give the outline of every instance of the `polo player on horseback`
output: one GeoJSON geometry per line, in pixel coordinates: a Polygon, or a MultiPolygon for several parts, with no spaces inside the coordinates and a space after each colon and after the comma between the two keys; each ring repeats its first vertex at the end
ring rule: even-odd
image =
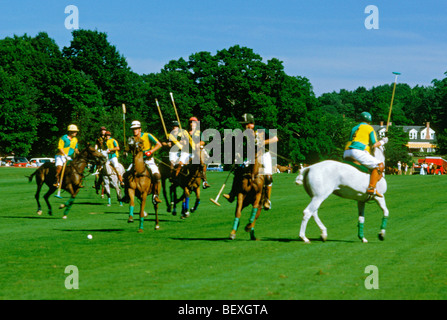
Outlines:
{"type": "Polygon", "coordinates": [[[67,129],[68,133],[64,135],[59,139],[58,144],[57,154],[55,156],[56,173],[55,177],[56,181],[54,184],[55,187],[59,187],[60,178],[60,174],[65,163],[69,160],[71,160],[73,155],[79,153],[78,146],[78,140],[76,137],[79,130],[77,126],[73,124],[70,124],[67,129]]]}
{"type": "Polygon", "coordinates": [[[149,170],[151,171],[152,175],[155,179],[155,185],[154,192],[153,201],[157,203],[161,203],[162,201],[159,197],[161,186],[161,175],[157,166],[154,161],[153,154],[163,146],[152,134],[148,133],[143,133],[141,127],[141,123],[138,121],[133,121],[130,128],[133,130],[133,137],[137,140],[143,140],[143,146],[144,161],[149,170]]]}
{"type": "MultiPolygon", "coordinates": [[[[181,152],[185,144],[179,143],[182,141],[182,137],[187,135],[185,130],[180,130],[178,121],[172,121],[172,129],[168,136],[169,142],[163,142],[162,145],[171,148],[169,152],[170,167],[172,172],[183,164],[188,162],[189,156],[188,152],[181,152]]],[[[175,172],[177,177],[178,173],[175,172]]]]}
{"type": "Polygon", "coordinates": [[[117,175],[118,178],[122,186],[124,185],[122,177],[119,173],[117,169],[119,165],[118,159],[119,155],[119,152],[120,148],[118,143],[115,139],[111,137],[111,133],[107,130],[105,134],[106,140],[106,145],[107,149],[108,159],[112,168],[117,175]]]}
{"type": "MultiPolygon", "coordinates": [[[[255,137],[255,142],[258,148],[261,148],[256,155],[258,161],[255,162],[254,175],[252,178],[254,179],[256,174],[264,175],[266,190],[266,197],[264,205],[264,209],[268,210],[271,209],[271,202],[270,200],[273,180],[272,177],[273,171],[272,158],[267,146],[278,142],[278,136],[270,136],[269,130],[259,125],[255,124],[254,116],[250,114],[243,114],[241,123],[247,130],[251,130],[255,137]],[[267,149],[262,150],[263,146],[267,149]]],[[[222,195],[230,202],[233,202],[236,195],[237,186],[233,182],[233,187],[229,194],[222,195]]]]}
{"type": "Polygon", "coordinates": [[[192,148],[193,157],[198,157],[200,160],[200,171],[202,175],[202,179],[203,181],[202,186],[204,190],[210,187],[207,181],[206,174],[206,166],[205,159],[207,156],[206,150],[205,152],[204,147],[205,142],[202,139],[202,135],[200,130],[198,126],[199,120],[195,117],[191,117],[189,120],[189,128],[188,132],[190,141],[190,144],[192,148]]]}
{"type": "Polygon", "coordinates": [[[368,168],[371,172],[369,185],[367,189],[366,193],[372,196],[383,197],[376,189],[377,182],[381,179],[385,168],[384,163],[374,157],[371,153],[373,148],[382,146],[388,142],[388,138],[386,137],[382,138],[382,140],[378,141],[376,133],[370,124],[372,121],[372,117],[370,113],[366,112],[362,112],[360,115],[362,122],[355,126],[351,131],[348,143],[346,145],[343,157],[346,160],[356,161],[368,168]]]}

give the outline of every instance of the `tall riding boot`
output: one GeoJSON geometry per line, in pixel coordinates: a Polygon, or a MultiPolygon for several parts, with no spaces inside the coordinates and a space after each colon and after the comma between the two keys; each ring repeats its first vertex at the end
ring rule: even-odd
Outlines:
{"type": "Polygon", "coordinates": [[[374,168],[370,176],[370,182],[367,190],[367,194],[372,195],[378,196],[379,197],[383,197],[383,195],[377,192],[376,187],[377,183],[381,178],[382,177],[381,174],[379,174],[378,168],[374,168]]]}

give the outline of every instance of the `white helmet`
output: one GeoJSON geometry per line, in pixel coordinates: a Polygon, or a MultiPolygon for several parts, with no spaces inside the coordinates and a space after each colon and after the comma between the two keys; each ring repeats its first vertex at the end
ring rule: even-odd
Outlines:
{"type": "Polygon", "coordinates": [[[130,130],[131,129],[141,128],[141,123],[138,121],[133,121],[131,124],[130,130]]]}
{"type": "Polygon", "coordinates": [[[70,124],[67,129],[67,131],[71,132],[75,132],[79,131],[77,126],[73,124],[70,124]]]}

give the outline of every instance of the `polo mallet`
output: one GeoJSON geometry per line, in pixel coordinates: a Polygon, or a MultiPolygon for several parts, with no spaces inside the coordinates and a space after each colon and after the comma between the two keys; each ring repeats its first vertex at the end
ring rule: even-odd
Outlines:
{"type": "Polygon", "coordinates": [[[165,124],[162,114],[161,109],[159,105],[159,103],[157,99],[155,99],[156,103],[159,113],[161,119],[165,134],[167,139],[169,140],[169,137],[165,124]]]}
{"type": "Polygon", "coordinates": [[[60,196],[62,184],[65,170],[67,161],[65,161],[62,169],[61,176],[60,180],[57,194],[54,196],[60,199],[62,199],[61,194],[60,196]]]}
{"type": "Polygon", "coordinates": [[[125,120],[126,108],[124,103],[122,104],[123,114],[123,131],[124,145],[126,145],[126,135],[125,133],[126,129],[125,124],[125,120]]]}
{"type": "Polygon", "coordinates": [[[218,201],[218,200],[225,187],[228,180],[234,168],[234,165],[233,165],[228,175],[217,196],[215,199],[211,198],[210,197],[210,201],[217,205],[217,206],[221,206],[220,202],[219,204],[218,201]]]}
{"type": "Polygon", "coordinates": [[[181,124],[177,111],[174,99],[173,94],[174,93],[170,92],[171,100],[174,108],[178,123],[179,123],[180,132],[184,132],[182,130],[181,124]]]}
{"type": "Polygon", "coordinates": [[[390,120],[392,109],[393,102],[395,94],[396,85],[397,81],[397,77],[402,73],[396,72],[392,72],[395,76],[394,86],[393,89],[391,102],[389,112],[387,123],[386,130],[386,132],[388,132],[388,128],[389,126],[390,120]]]}

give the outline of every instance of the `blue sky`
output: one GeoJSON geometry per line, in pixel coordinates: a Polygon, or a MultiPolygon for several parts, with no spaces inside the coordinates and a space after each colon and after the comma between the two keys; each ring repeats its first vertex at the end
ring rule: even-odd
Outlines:
{"type": "Polygon", "coordinates": [[[184,1],[142,1],[138,0],[118,1],[35,0],[11,1],[1,0],[0,5],[0,38],[27,33],[31,37],[44,30],[61,47],[70,45],[71,31],[65,28],[65,6],[74,5],[79,9],[79,28],[92,29],[107,33],[109,41],[125,56],[132,70],[140,74],[158,72],[168,61],[182,57],[186,59],[193,53],[206,50],[214,54],[219,50],[238,44],[251,48],[265,59],[277,58],[281,60],[288,75],[308,77],[317,95],[342,89],[353,90],[360,86],[369,88],[394,81],[393,71],[402,72],[399,81],[412,85],[428,86],[433,79],[444,79],[447,68],[447,1],[361,0],[315,0],[311,1],[283,0],[267,1],[263,0],[215,1],[192,0],[184,1]],[[368,5],[376,5],[379,13],[379,29],[366,30],[364,23],[370,14],[364,11],[368,5]]]}

